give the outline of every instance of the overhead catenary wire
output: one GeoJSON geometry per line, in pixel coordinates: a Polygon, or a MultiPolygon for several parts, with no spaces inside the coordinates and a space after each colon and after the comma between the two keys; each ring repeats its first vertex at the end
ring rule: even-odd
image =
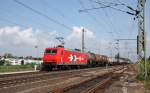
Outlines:
{"type": "MultiPolygon", "coordinates": [[[[87,12],[90,17],[97,23],[99,24],[100,22],[99,23],[98,19],[96,19],[96,17],[91,15],[89,12],[87,12]]],[[[85,9],[83,2],[80,0],[79,1],[79,2],[83,9],[85,9]]],[[[105,30],[113,37],[114,37],[113,33],[111,31],[105,30]]],[[[93,5],[90,6],[95,7],[93,5]]],[[[106,23],[105,20],[104,23],[106,23]]],[[[89,0],[89,1],[90,1],[91,0],[89,0]]],[[[90,4],[91,4],[91,3],[90,2],[90,4]]],[[[102,18],[102,20],[103,20],[103,19],[102,18]]],[[[96,50],[97,50],[97,49],[96,48],[96,50]]]]}
{"type": "Polygon", "coordinates": [[[99,1],[96,1],[90,0],[100,5],[102,5],[102,7],[93,8],[80,10],[82,12],[87,12],[89,10],[97,9],[106,8],[110,8],[114,10],[118,11],[132,15],[137,15],[138,13],[138,11],[129,6],[127,6],[124,4],[121,5],[123,5],[130,9],[131,10],[135,12],[136,13],[134,13],[124,10],[114,7],[115,6],[117,6],[121,4],[112,5],[107,5],[102,2],[98,0],[99,1]]]}
{"type": "MultiPolygon", "coordinates": [[[[98,7],[96,8],[94,7],[94,8],[83,9],[83,10],[80,10],[80,12],[88,12],[89,10],[93,10],[93,9],[99,9],[99,8],[103,8],[104,9],[104,8],[111,8],[111,9],[114,9],[118,11],[120,11],[131,15],[135,15],[136,16],[139,13],[139,11],[137,11],[136,9],[134,9],[133,8],[125,4],[125,3],[120,2],[120,4],[116,3],[107,2],[107,3],[110,3],[108,5],[104,4],[105,3],[99,0],[96,1],[95,0],[88,0],[92,2],[94,2],[98,4],[102,5],[101,7],[98,7]],[[126,6],[129,9],[132,10],[133,12],[125,11],[125,10],[122,10],[115,7],[112,7],[113,6],[123,5],[123,6],[126,6]],[[113,5],[110,5],[113,4],[113,5]],[[133,12],[135,12],[133,13],[133,12]]],[[[109,23],[113,26],[112,22],[111,22],[111,19],[109,23]]],[[[108,16],[104,10],[105,14],[109,18],[108,16]]]]}
{"type": "Polygon", "coordinates": [[[66,20],[68,22],[74,25],[76,25],[70,20],[69,20],[68,16],[65,16],[67,15],[62,12],[64,11],[62,11],[58,8],[55,7],[51,5],[45,0],[40,0],[42,5],[45,7],[49,8],[56,13],[60,15],[59,16],[66,20]]]}
{"type": "MultiPolygon", "coordinates": [[[[113,2],[106,2],[106,1],[105,2],[102,2],[102,1],[98,0],[98,2],[100,2],[104,4],[104,3],[107,3],[108,4],[107,6],[111,6],[112,7],[112,6],[124,6],[129,9],[133,11],[137,11],[130,6],[122,2],[120,0],[116,0],[118,1],[117,3],[116,2],[114,3],[113,2]],[[119,2],[119,3],[118,2],[119,2]]],[[[93,1],[93,0],[90,0],[93,1]]],[[[116,9],[117,9],[117,8],[116,9]]]]}
{"type": "MultiPolygon", "coordinates": [[[[43,27],[44,26],[46,28],[54,29],[50,26],[49,25],[45,24],[44,23],[38,22],[39,20],[35,20],[30,18],[30,20],[25,20],[26,22],[31,21],[35,23],[38,23],[36,25],[38,25],[39,27],[43,27]]],[[[19,19],[20,16],[22,18],[23,16],[21,14],[16,14],[13,11],[9,11],[9,10],[3,9],[3,12],[8,14],[7,15],[9,15],[10,17],[16,17],[17,16],[17,19],[19,19]]],[[[4,21],[4,20],[9,23],[9,22],[13,24],[18,25],[18,23],[15,22],[12,22],[12,21],[8,20],[8,18],[6,19],[6,16],[5,16],[5,19],[2,19],[4,21]]],[[[24,18],[20,20],[24,20],[24,18]]],[[[23,26],[24,28],[25,26],[23,26]]],[[[22,26],[22,25],[19,25],[22,26]]],[[[8,16],[7,17],[8,17],[8,16]]]]}
{"type": "MultiPolygon", "coordinates": [[[[93,16],[88,12],[87,11],[88,14],[96,23],[101,24],[98,19],[94,16],[93,16]]],[[[107,33],[109,33],[113,38],[114,36],[112,31],[108,31],[106,26],[105,28],[107,33]]],[[[79,2],[81,5],[84,10],[85,8],[83,2],[80,0],[79,1],[79,2]]],[[[111,25],[109,24],[108,23],[104,21],[104,23],[107,25],[111,25]]],[[[90,0],[88,1],[92,2],[90,0]]],[[[104,20],[103,18],[102,20],[104,20]]],[[[92,5],[92,7],[93,7],[93,6],[92,5]]]]}
{"type": "Polygon", "coordinates": [[[31,11],[32,11],[37,14],[47,19],[52,22],[57,24],[69,30],[71,30],[73,29],[68,26],[56,20],[41,12],[23,3],[17,0],[14,0],[14,2],[15,2],[30,10],[31,11]]]}
{"type": "MultiPolygon", "coordinates": [[[[135,12],[138,12],[136,9],[133,9],[132,7],[126,4],[123,2],[120,1],[120,0],[117,0],[118,2],[116,4],[120,4],[128,8],[129,9],[133,11],[134,11],[135,13],[128,12],[127,10],[126,13],[130,14],[130,15],[135,15],[138,14],[138,13],[135,12]],[[119,3],[118,3],[119,2],[119,3]]],[[[110,19],[110,17],[108,17],[108,14],[106,14],[106,12],[104,11],[107,17],[110,19]]],[[[101,0],[97,0],[98,2],[102,3],[102,1],[101,0]]],[[[115,25],[111,22],[111,20],[110,20],[111,25],[115,25]]],[[[109,7],[108,9],[110,9],[109,7]]],[[[112,13],[111,11],[110,13],[112,13]]],[[[93,0],[90,0],[93,1],[93,0]]],[[[112,15],[114,15],[112,14],[112,15]]],[[[104,2],[103,3],[104,3],[104,2]]],[[[111,3],[111,2],[110,2],[111,3]]],[[[115,3],[114,3],[115,4],[115,3]]],[[[121,31],[121,30],[120,31],[121,31]]]]}
{"type": "MultiPolygon", "coordinates": [[[[125,12],[126,14],[126,11],[113,7],[110,5],[106,5],[99,1],[95,1],[91,0],[94,2],[103,6],[101,7],[94,8],[95,9],[107,8],[111,8],[118,11],[125,12]]],[[[92,8],[90,9],[84,9],[79,11],[84,11],[85,10],[85,11],[89,10],[93,10],[93,8],[92,8]]]]}
{"type": "MultiPolygon", "coordinates": [[[[119,34],[117,33],[114,24],[112,23],[112,20],[110,18],[106,10],[103,9],[105,15],[107,17],[107,22],[103,21],[109,25],[111,25],[109,26],[110,27],[112,31],[114,31],[111,33],[112,37],[115,37],[114,33],[116,33],[117,36],[119,36],[119,34]],[[113,32],[115,32],[113,33],[113,32]]],[[[112,45],[113,43],[110,44],[110,42],[113,42],[115,40],[111,39],[112,41],[109,41],[109,45],[110,45],[109,47],[111,52],[111,58],[114,51],[112,51],[113,50],[113,46],[112,45]],[[111,46],[111,47],[110,47],[111,46]]],[[[92,0],[90,0],[92,2],[92,0]]]]}
{"type": "MultiPolygon", "coordinates": [[[[97,0],[97,3],[96,1],[93,2],[96,2],[96,3],[101,5],[102,6],[98,8],[104,8],[102,9],[107,8],[112,9],[113,8],[115,10],[127,13],[131,15],[135,15],[138,13],[131,13],[134,11],[135,12],[139,12],[135,9],[134,9],[131,7],[121,2],[119,3],[121,4],[117,3],[119,4],[115,3],[117,4],[113,3],[109,2],[111,3],[107,2],[109,4],[103,3],[101,2],[103,1],[97,0]],[[117,7],[111,7],[114,6],[118,6],[119,5],[125,6],[129,9],[133,11],[131,12],[130,12],[116,8],[117,7]]],[[[97,9],[95,7],[93,8],[85,9],[85,12],[89,11],[87,10],[92,10],[97,9]]],[[[106,16],[109,18],[105,11],[104,11],[106,16]]],[[[111,21],[110,19],[110,23],[113,27],[113,25],[111,21]]],[[[94,0],[90,0],[91,2],[94,0]]],[[[82,11],[84,11],[83,9],[82,11]]]]}
{"type": "MultiPolygon", "coordinates": [[[[129,5],[127,5],[127,3],[122,2],[124,1],[116,0],[118,3],[119,4],[123,5],[124,6],[129,7],[129,5]]],[[[133,1],[135,0],[130,0],[130,2],[133,1]]],[[[135,3],[135,2],[134,1],[134,3],[135,3]]]]}
{"type": "MultiPolygon", "coordinates": [[[[91,15],[91,14],[87,12],[89,17],[94,21],[98,23],[99,23],[96,19],[96,18],[91,15]]],[[[78,0],[79,3],[84,10],[85,8],[83,2],[80,0],[78,0]]],[[[80,11],[79,10],[79,12],[80,12],[80,11]]]]}
{"type": "MultiPolygon", "coordinates": [[[[110,32],[107,33],[110,33],[112,36],[113,38],[114,36],[112,32],[111,30],[110,32]]],[[[107,23],[110,23],[105,21],[103,22],[107,25],[111,25],[107,23]]],[[[95,7],[92,5],[92,0],[89,0],[91,5],[93,6],[91,7],[95,7]]],[[[103,18],[103,20],[104,20],[104,19],[103,18]]]]}
{"type": "Polygon", "coordinates": [[[30,27],[28,26],[14,22],[15,21],[11,21],[5,18],[0,18],[0,21],[7,22],[14,25],[19,25],[25,28],[26,28],[30,27]]]}
{"type": "MultiPolygon", "coordinates": [[[[95,22],[98,24],[100,24],[100,23],[95,16],[92,15],[88,12],[87,12],[89,17],[95,22]]],[[[79,3],[84,10],[85,8],[83,2],[80,0],[78,0],[79,3]]],[[[108,33],[110,33],[109,31],[108,33]]],[[[107,31],[107,30],[106,29],[106,31],[107,31]]]]}
{"type": "MultiPolygon", "coordinates": [[[[82,12],[86,12],[90,10],[96,10],[102,8],[106,8],[114,6],[124,5],[126,4],[120,3],[121,4],[118,3],[106,2],[105,3],[107,3],[107,5],[105,5],[98,7],[94,7],[81,10],[78,11],[82,12]]],[[[94,0],[88,0],[92,2],[94,0]]],[[[100,0],[96,1],[94,1],[94,2],[100,2],[98,1],[100,0]]],[[[99,1],[102,2],[100,3],[104,3],[105,2],[99,1]]]]}
{"type": "MultiPolygon", "coordinates": [[[[112,31],[109,31],[105,30],[112,35],[113,38],[114,36],[113,34],[112,31]]],[[[110,22],[103,21],[106,25],[111,25],[107,23],[109,23],[110,22]]],[[[95,7],[92,5],[92,1],[90,0],[89,0],[92,7],[95,7]]],[[[102,20],[104,20],[103,17],[102,20]]],[[[97,21],[99,22],[98,19],[97,21]]]]}

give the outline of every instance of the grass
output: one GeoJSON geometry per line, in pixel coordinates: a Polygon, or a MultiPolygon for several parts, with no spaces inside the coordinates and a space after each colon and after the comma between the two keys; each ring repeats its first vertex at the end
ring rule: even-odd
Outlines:
{"type": "Polygon", "coordinates": [[[4,66],[0,66],[0,73],[7,72],[12,72],[21,71],[34,70],[34,65],[32,64],[28,64],[26,65],[16,65],[4,66]]]}
{"type": "MultiPolygon", "coordinates": [[[[138,74],[137,75],[137,79],[141,81],[144,80],[145,80],[145,62],[143,60],[137,64],[138,74]]],[[[150,80],[150,60],[148,60],[147,63],[147,73],[148,75],[147,80],[150,80]]]]}
{"type": "Polygon", "coordinates": [[[145,87],[146,90],[150,90],[150,60],[147,61],[147,72],[148,76],[146,80],[145,79],[145,62],[143,60],[137,64],[138,73],[137,74],[137,80],[139,80],[143,82],[144,82],[144,87],[145,87]],[[146,81],[144,81],[144,80],[145,80],[146,81]]]}
{"type": "Polygon", "coordinates": [[[145,89],[150,90],[150,80],[146,80],[145,85],[145,89]]]}

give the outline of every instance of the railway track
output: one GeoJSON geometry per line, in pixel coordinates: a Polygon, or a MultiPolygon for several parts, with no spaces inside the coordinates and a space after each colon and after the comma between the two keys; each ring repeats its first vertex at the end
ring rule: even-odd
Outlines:
{"type": "Polygon", "coordinates": [[[16,73],[12,73],[2,74],[1,72],[0,76],[0,79],[11,77],[19,76],[26,75],[35,74],[40,72],[38,71],[34,71],[36,72],[22,72],[18,73],[20,72],[16,73]]]}
{"type": "MultiPolygon", "coordinates": [[[[54,74],[56,73],[65,72],[69,71],[67,72],[73,71],[75,70],[73,69],[71,70],[56,70],[48,72],[47,71],[43,71],[31,72],[20,73],[8,74],[1,74],[0,77],[0,81],[5,79],[14,78],[22,77],[27,76],[40,74],[47,73],[53,73],[51,74],[55,73],[54,74]]],[[[74,71],[77,71],[81,69],[77,69],[74,71]]],[[[94,68],[89,68],[91,69],[96,69],[94,68]]],[[[88,68],[85,68],[85,70],[88,69],[88,68]]],[[[104,68],[102,67],[101,67],[99,68],[104,68]]]]}
{"type": "Polygon", "coordinates": [[[65,87],[55,89],[51,91],[48,92],[51,93],[96,93],[96,91],[102,89],[111,82],[112,79],[117,77],[126,69],[121,69],[121,70],[113,72],[110,72],[100,76],[89,79],[88,80],[79,82],[73,85],[67,86],[63,86],[65,87]]]}
{"type": "MultiPolygon", "coordinates": [[[[0,91],[5,91],[2,93],[17,93],[15,92],[22,93],[47,93],[47,92],[61,84],[64,85],[63,83],[66,82],[68,82],[69,79],[78,78],[82,77],[83,78],[87,78],[89,81],[91,78],[91,77],[96,79],[97,78],[99,77],[100,79],[99,75],[93,75],[92,77],[92,73],[96,74],[95,72],[103,72],[104,68],[106,73],[107,71],[104,67],[97,67],[95,68],[82,69],[74,70],[60,71],[48,72],[40,73],[42,72],[31,74],[27,74],[23,75],[23,74],[19,76],[20,75],[6,77],[4,78],[0,78],[0,91]],[[23,92],[20,92],[21,91],[23,92]]],[[[119,66],[115,67],[109,67],[109,69],[108,70],[112,71],[121,69],[122,67],[123,66],[119,66]]],[[[102,76],[105,74],[101,74],[102,76]]],[[[79,81],[76,82],[80,82],[80,79],[79,81]]],[[[91,83],[93,81],[92,79],[91,83]]],[[[100,73],[96,73],[98,74],[100,73]]]]}
{"type": "MultiPolygon", "coordinates": [[[[41,80],[45,80],[50,78],[59,76],[68,75],[72,74],[74,72],[79,73],[77,72],[81,72],[81,70],[70,70],[66,71],[60,71],[46,72],[34,72],[24,73],[12,74],[12,77],[10,74],[2,76],[1,74],[0,80],[0,84],[1,88],[6,87],[13,86],[11,85],[23,84],[28,82],[32,82],[41,80]]],[[[88,69],[82,69],[82,71],[85,71],[97,69],[98,68],[92,68],[88,69]]]]}

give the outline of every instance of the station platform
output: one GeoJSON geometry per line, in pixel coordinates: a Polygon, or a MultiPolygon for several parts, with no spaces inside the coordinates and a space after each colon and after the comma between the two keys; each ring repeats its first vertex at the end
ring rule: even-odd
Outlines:
{"type": "Polygon", "coordinates": [[[38,72],[40,70],[32,70],[28,71],[22,71],[12,72],[8,72],[0,73],[0,75],[3,75],[12,74],[25,73],[34,72],[38,72]]]}

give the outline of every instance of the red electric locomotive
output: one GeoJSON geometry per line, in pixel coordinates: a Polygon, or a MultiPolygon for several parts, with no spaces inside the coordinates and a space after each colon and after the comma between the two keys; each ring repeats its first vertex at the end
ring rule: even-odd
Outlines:
{"type": "Polygon", "coordinates": [[[84,53],[78,50],[79,51],[65,49],[63,46],[57,46],[59,47],[50,48],[46,48],[45,51],[43,58],[42,70],[52,70],[54,68],[63,68],[74,67],[78,68],[76,67],[86,66],[90,67],[95,66],[103,66],[107,64],[112,64],[117,63],[117,61],[113,61],[113,63],[108,56],[97,54],[90,52],[88,52],[84,53]]]}
{"type": "Polygon", "coordinates": [[[43,68],[43,70],[47,69],[45,70],[50,70],[55,67],[59,67],[71,65],[86,65],[88,61],[88,55],[85,53],[79,52],[81,51],[76,51],[68,50],[61,46],[61,48],[59,45],[58,47],[50,48],[46,48],[45,51],[43,58],[42,70],[43,68]]]}

